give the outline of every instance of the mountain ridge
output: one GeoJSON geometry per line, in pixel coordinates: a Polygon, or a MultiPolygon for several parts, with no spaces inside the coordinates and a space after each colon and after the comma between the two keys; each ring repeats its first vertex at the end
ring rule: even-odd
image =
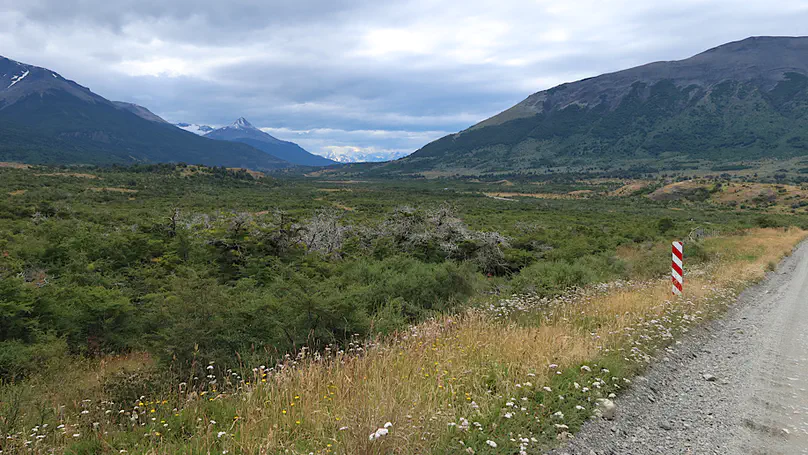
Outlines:
{"type": "Polygon", "coordinates": [[[808,127],[800,121],[808,112],[808,37],[753,37],[715,47],[684,60],[661,61],[564,84],[532,94],[516,105],[464,130],[429,143],[411,155],[386,166],[383,172],[402,173],[440,172],[445,173],[486,173],[607,170],[617,168],[646,167],[659,170],[688,167],[687,161],[722,163],[769,158],[787,159],[808,154],[808,127]]]}
{"type": "Polygon", "coordinates": [[[321,156],[310,153],[295,143],[281,140],[255,127],[245,117],[240,117],[233,123],[224,127],[216,129],[205,134],[204,137],[217,140],[243,143],[295,164],[309,166],[326,166],[337,164],[337,162],[321,156]]]}

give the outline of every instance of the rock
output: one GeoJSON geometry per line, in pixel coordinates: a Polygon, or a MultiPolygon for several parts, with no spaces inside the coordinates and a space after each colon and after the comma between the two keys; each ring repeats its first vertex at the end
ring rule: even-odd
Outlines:
{"type": "Polygon", "coordinates": [[[616,415],[616,406],[612,400],[608,399],[603,398],[595,400],[599,409],[601,417],[602,417],[608,420],[613,420],[616,415]]]}
{"type": "Polygon", "coordinates": [[[705,381],[711,382],[715,382],[717,379],[714,375],[708,374],[706,373],[702,375],[705,381]]]}
{"type": "Polygon", "coordinates": [[[673,426],[668,422],[663,422],[659,424],[659,427],[664,430],[669,431],[673,430],[673,426]]]}

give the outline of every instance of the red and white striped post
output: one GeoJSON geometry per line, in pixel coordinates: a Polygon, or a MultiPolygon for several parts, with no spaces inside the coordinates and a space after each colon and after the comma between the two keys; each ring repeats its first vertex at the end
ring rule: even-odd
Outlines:
{"type": "Polygon", "coordinates": [[[684,281],[683,278],[684,274],[683,265],[683,242],[678,241],[673,243],[672,250],[672,289],[673,295],[680,296],[683,292],[683,285],[684,281]]]}

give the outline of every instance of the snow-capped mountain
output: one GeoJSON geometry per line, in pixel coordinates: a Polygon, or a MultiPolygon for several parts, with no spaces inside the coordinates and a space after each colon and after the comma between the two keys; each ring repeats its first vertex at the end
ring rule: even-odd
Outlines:
{"type": "Polygon", "coordinates": [[[48,69],[22,63],[0,56],[0,161],[52,164],[114,164],[176,162],[257,169],[289,168],[291,164],[263,151],[243,144],[225,143],[186,133],[167,123],[144,107],[128,103],[113,102],[48,69]]]}
{"type": "Polygon", "coordinates": [[[324,157],[310,153],[294,143],[277,139],[269,134],[255,127],[242,116],[233,123],[205,134],[207,138],[227,141],[244,143],[277,157],[295,164],[310,166],[327,166],[337,163],[324,157]]]}
{"type": "Polygon", "coordinates": [[[22,63],[0,56],[0,110],[10,106],[32,94],[42,94],[55,91],[64,92],[83,101],[96,103],[111,104],[109,101],[95,94],[85,87],[64,78],[59,74],[48,69],[22,63]]]}
{"type": "Polygon", "coordinates": [[[184,130],[198,135],[203,136],[210,132],[214,130],[214,128],[210,126],[206,125],[194,124],[184,123],[180,122],[173,125],[184,130]]]}
{"type": "Polygon", "coordinates": [[[390,151],[364,151],[361,149],[353,147],[336,147],[329,150],[321,155],[331,160],[342,163],[377,162],[382,162],[395,160],[407,156],[410,152],[392,150],[390,151]]]}

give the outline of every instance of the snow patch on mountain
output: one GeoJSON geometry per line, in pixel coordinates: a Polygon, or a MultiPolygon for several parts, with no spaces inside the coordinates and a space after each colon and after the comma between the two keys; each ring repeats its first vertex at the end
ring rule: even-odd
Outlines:
{"type": "Polygon", "coordinates": [[[214,128],[210,126],[206,125],[195,124],[183,123],[177,123],[173,125],[188,132],[190,132],[202,136],[214,130],[214,128]]]}
{"type": "Polygon", "coordinates": [[[21,81],[30,74],[30,70],[25,70],[21,75],[17,76],[13,76],[11,79],[11,84],[6,88],[10,88],[16,84],[21,81]]]}

